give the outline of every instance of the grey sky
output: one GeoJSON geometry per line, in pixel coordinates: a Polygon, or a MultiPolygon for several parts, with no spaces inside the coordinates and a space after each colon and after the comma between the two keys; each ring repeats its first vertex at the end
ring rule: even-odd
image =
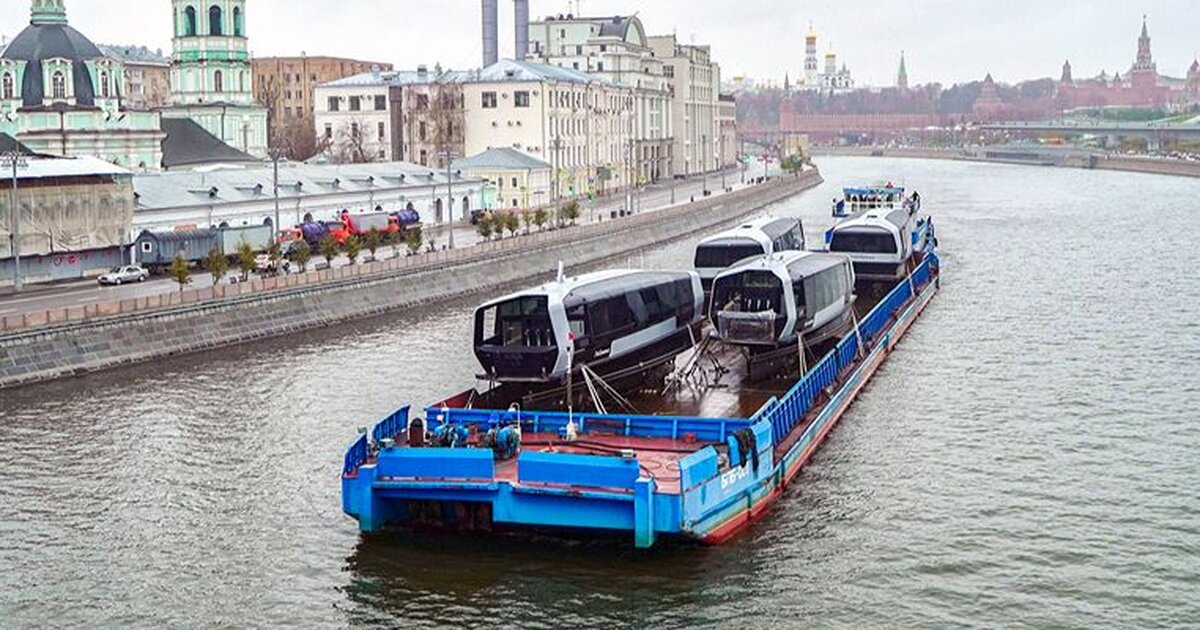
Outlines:
{"type": "MultiPolygon", "coordinates": [[[[910,83],[940,81],[947,84],[981,78],[988,70],[1000,81],[1058,75],[1063,60],[1070,58],[1077,77],[1125,70],[1132,64],[1142,13],[1148,14],[1155,58],[1161,73],[1182,76],[1200,47],[1200,1],[1188,0],[764,0],[581,0],[583,14],[604,16],[638,11],[650,34],[675,32],[682,41],[711,44],[726,77],[742,73],[781,80],[786,70],[794,77],[803,70],[803,35],[811,19],[819,33],[822,55],[831,43],[861,83],[891,85],[902,49],[907,52],[910,83]]],[[[248,0],[247,27],[254,55],[327,54],[391,62],[401,67],[438,63],[461,69],[479,64],[479,0],[248,0]]],[[[66,0],[71,24],[97,42],[144,44],[170,51],[170,0],[66,0]]],[[[27,24],[27,0],[4,0],[6,9],[0,16],[0,33],[11,37],[27,24]]],[[[501,54],[506,57],[512,51],[512,2],[500,0],[501,54]]],[[[566,0],[531,0],[531,16],[569,12],[575,3],[566,0]]]]}

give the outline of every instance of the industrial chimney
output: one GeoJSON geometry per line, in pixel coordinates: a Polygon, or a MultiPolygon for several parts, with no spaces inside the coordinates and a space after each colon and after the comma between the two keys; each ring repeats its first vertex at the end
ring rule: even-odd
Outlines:
{"type": "Polygon", "coordinates": [[[498,60],[498,0],[482,0],[482,32],[483,68],[495,64],[498,60]]]}
{"type": "Polygon", "coordinates": [[[519,60],[525,60],[528,54],[529,42],[529,7],[528,0],[514,0],[515,44],[514,59],[519,60]]]}

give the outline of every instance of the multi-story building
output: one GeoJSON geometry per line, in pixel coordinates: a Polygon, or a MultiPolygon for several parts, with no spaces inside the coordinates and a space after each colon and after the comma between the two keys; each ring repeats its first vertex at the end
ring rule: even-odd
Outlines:
{"type": "Polygon", "coordinates": [[[718,148],[720,134],[717,118],[717,109],[720,80],[720,68],[711,58],[710,47],[680,44],[675,35],[649,37],[647,41],[655,57],[664,63],[664,75],[668,78],[672,99],[671,111],[674,146],[672,156],[674,161],[673,172],[677,175],[690,175],[714,170],[720,157],[718,148]]]}
{"type": "Polygon", "coordinates": [[[463,72],[429,72],[425,66],[419,66],[416,71],[373,71],[322,84],[315,88],[313,123],[317,136],[327,147],[328,153],[339,162],[404,161],[444,169],[447,151],[452,159],[464,155],[463,83],[471,75],[463,72]]]}
{"type": "Polygon", "coordinates": [[[549,162],[553,167],[552,198],[606,192],[627,187],[637,177],[631,170],[635,119],[634,89],[577,70],[528,61],[503,60],[469,76],[462,85],[465,115],[465,152],[471,155],[496,147],[514,148],[549,162]]]}
{"type": "Polygon", "coordinates": [[[30,23],[0,53],[0,133],[11,137],[34,152],[62,156],[94,156],[132,170],[158,169],[162,158],[162,143],[165,136],[158,113],[128,111],[122,101],[123,65],[120,60],[107,57],[84,35],[69,25],[66,10],[61,0],[30,0],[30,23]]]}
{"type": "Polygon", "coordinates": [[[312,116],[315,108],[314,91],[317,86],[355,75],[370,72],[375,69],[386,71],[392,70],[391,64],[323,56],[302,56],[296,57],[265,57],[252,59],[253,73],[256,79],[256,92],[255,97],[259,104],[267,109],[270,137],[274,142],[296,129],[312,130],[313,126],[312,116]]]}
{"type": "Polygon", "coordinates": [[[718,152],[720,156],[719,166],[723,168],[735,164],[738,158],[739,151],[736,116],[736,100],[734,96],[727,94],[719,94],[718,101],[717,126],[719,131],[718,152]]]}
{"type": "Polygon", "coordinates": [[[98,46],[106,56],[120,61],[123,66],[123,77],[121,95],[124,107],[129,110],[144,111],[165,106],[170,102],[170,59],[162,54],[161,49],[152,51],[145,46],[102,45],[98,46]]]}
{"type": "Polygon", "coordinates": [[[529,37],[532,57],[548,64],[588,73],[609,82],[632,89],[634,97],[634,158],[637,180],[644,183],[673,175],[672,151],[674,147],[672,129],[670,79],[664,75],[664,62],[653,54],[641,20],[635,16],[624,16],[591,18],[557,15],[530,24],[529,37]]]}

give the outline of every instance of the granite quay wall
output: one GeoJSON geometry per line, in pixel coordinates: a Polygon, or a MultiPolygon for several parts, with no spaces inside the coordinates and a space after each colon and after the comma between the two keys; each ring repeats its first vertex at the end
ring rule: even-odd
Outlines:
{"type": "Polygon", "coordinates": [[[823,180],[815,170],[722,195],[622,219],[555,230],[452,250],[334,269],[95,305],[86,305],[25,316],[20,329],[0,334],[0,387],[73,375],[120,365],[276,336],[531,279],[551,276],[560,261],[570,267],[600,262],[726,223],[818,185],[823,180]]]}
{"type": "Polygon", "coordinates": [[[1000,147],[952,149],[915,148],[854,147],[822,147],[813,151],[815,157],[832,156],[890,157],[950,160],[1043,166],[1055,166],[1193,177],[1200,177],[1200,163],[1174,159],[1115,155],[1074,150],[1005,149],[1000,147]]]}

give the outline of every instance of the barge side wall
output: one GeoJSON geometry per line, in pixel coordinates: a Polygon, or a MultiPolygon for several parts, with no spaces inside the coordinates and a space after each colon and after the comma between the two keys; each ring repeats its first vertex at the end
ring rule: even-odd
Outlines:
{"type": "Polygon", "coordinates": [[[566,237],[549,242],[539,239],[523,247],[518,243],[484,259],[476,256],[461,261],[399,274],[363,277],[332,285],[313,285],[126,316],[114,317],[0,336],[0,388],[63,377],[158,358],[273,337],[533,279],[552,277],[559,260],[569,267],[597,263],[733,221],[821,184],[822,180],[818,171],[809,171],[724,195],[624,219],[561,230],[566,237]]]}

